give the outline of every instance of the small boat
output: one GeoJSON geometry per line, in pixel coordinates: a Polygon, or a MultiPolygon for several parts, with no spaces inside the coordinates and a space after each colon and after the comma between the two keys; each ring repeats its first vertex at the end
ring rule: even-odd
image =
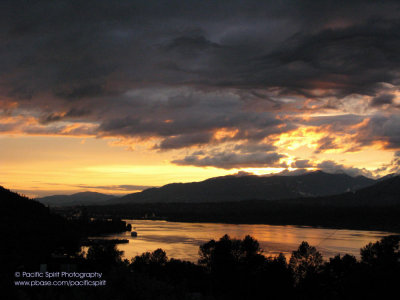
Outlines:
{"type": "Polygon", "coordinates": [[[131,234],[132,237],[137,237],[137,232],[136,231],[132,231],[131,234]]]}

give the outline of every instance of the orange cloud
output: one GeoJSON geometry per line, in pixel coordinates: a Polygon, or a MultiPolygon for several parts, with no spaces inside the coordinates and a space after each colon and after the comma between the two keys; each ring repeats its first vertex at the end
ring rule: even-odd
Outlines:
{"type": "Polygon", "coordinates": [[[15,116],[9,116],[0,116],[0,134],[24,135],[41,136],[61,136],[84,137],[92,137],[96,135],[95,133],[98,126],[97,124],[80,122],[82,123],[75,123],[63,122],[56,124],[42,124],[39,119],[32,116],[25,116],[21,115],[15,116]]]}
{"type": "Polygon", "coordinates": [[[227,138],[234,138],[239,131],[238,129],[234,129],[222,128],[220,129],[219,129],[214,132],[213,139],[219,141],[223,140],[227,138]]]}

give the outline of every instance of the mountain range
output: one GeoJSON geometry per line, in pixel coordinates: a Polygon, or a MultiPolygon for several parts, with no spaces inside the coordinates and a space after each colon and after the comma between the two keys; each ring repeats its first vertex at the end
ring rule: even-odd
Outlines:
{"type": "Polygon", "coordinates": [[[116,196],[110,195],[94,192],[82,192],[69,195],[55,195],[34,199],[46,205],[51,206],[59,206],[57,207],[65,206],[88,205],[99,205],[108,203],[113,200],[117,198],[116,196]]]}
{"type": "Polygon", "coordinates": [[[91,192],[86,192],[69,195],[56,195],[35,199],[42,203],[51,206],[99,205],[115,204],[142,203],[202,203],[227,202],[249,200],[269,200],[292,199],[307,197],[312,197],[327,196],[355,191],[365,187],[372,185],[378,181],[361,176],[354,177],[344,174],[331,174],[320,171],[316,171],[303,174],[290,176],[286,175],[259,176],[253,175],[233,175],[211,178],[200,182],[182,183],[176,183],[168,184],[158,188],[150,188],[140,192],[129,194],[119,198],[114,196],[91,192]]]}
{"type": "Polygon", "coordinates": [[[375,184],[353,192],[329,196],[310,198],[293,199],[286,201],[289,203],[299,203],[315,205],[356,207],[363,207],[367,206],[374,207],[383,206],[400,205],[400,176],[388,176],[384,179],[378,180],[375,184]]]}
{"type": "MultiPolygon", "coordinates": [[[[123,203],[98,206],[88,206],[86,211],[93,216],[106,218],[117,217],[124,219],[131,219],[154,218],[180,222],[212,222],[240,224],[302,225],[352,229],[379,230],[400,232],[399,216],[400,212],[400,176],[390,176],[385,179],[375,181],[374,184],[357,190],[352,190],[339,194],[323,196],[288,198],[275,201],[269,201],[262,198],[248,198],[242,201],[186,202],[151,202],[135,202],[128,199],[123,203]]],[[[297,187],[305,188],[304,181],[308,182],[314,179],[315,185],[322,187],[323,182],[316,179],[329,178],[326,174],[317,173],[308,175],[297,187]]],[[[287,185],[287,194],[295,194],[290,188],[297,185],[287,185]]],[[[223,181],[232,179],[219,179],[223,181]]],[[[163,187],[155,191],[163,190],[163,187]]]]}
{"type": "MultiPolygon", "coordinates": [[[[150,215],[172,221],[211,222],[306,225],[360,229],[400,231],[399,219],[400,209],[400,176],[389,176],[381,180],[372,180],[361,177],[352,177],[341,174],[326,174],[319,171],[306,174],[288,177],[276,176],[263,177],[257,176],[228,176],[215,178],[195,183],[167,185],[163,187],[108,200],[103,196],[102,205],[91,204],[86,207],[88,213],[95,218],[118,218],[139,219],[150,215]],[[201,188],[208,189],[209,193],[203,193],[192,202],[177,201],[196,194],[201,188]],[[332,193],[338,185],[345,193],[330,195],[318,196],[318,193],[332,193]],[[172,192],[163,194],[164,190],[171,191],[171,185],[180,198],[172,198],[172,192]],[[200,200],[207,194],[213,201],[204,202],[200,200]],[[149,194],[157,198],[147,201],[149,194]],[[224,188],[228,195],[222,198],[224,188]],[[249,191],[247,198],[242,190],[249,191]],[[287,198],[274,198],[283,195],[287,198]],[[325,190],[330,181],[330,188],[325,190]],[[261,193],[270,190],[269,194],[261,193]],[[298,195],[291,198],[287,195],[298,195]],[[281,199],[278,201],[269,201],[274,199],[281,199]],[[234,193],[239,194],[235,199],[234,193]]],[[[0,188],[0,207],[2,223],[17,225],[22,231],[26,228],[35,228],[38,219],[45,219],[40,224],[52,223],[49,209],[37,202],[0,188]],[[11,220],[24,220],[17,222],[11,220]]],[[[3,235],[9,232],[9,228],[3,230],[3,235]]]]}
{"type": "Polygon", "coordinates": [[[170,184],[157,188],[151,188],[138,193],[130,194],[115,200],[115,203],[165,203],[182,202],[186,203],[215,202],[227,202],[249,200],[275,200],[308,197],[326,196],[343,193],[360,189],[374,184],[377,181],[362,176],[352,177],[345,174],[331,174],[320,171],[316,171],[298,175],[288,176],[284,175],[264,176],[249,175],[241,176],[234,175],[218,177],[199,182],[185,183],[176,183],[170,184]]]}

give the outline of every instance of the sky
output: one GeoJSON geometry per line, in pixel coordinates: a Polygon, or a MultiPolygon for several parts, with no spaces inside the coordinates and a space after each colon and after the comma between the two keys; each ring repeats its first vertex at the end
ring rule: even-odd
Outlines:
{"type": "Polygon", "coordinates": [[[193,1],[116,1],[110,0],[62,1],[4,0],[0,5],[0,185],[32,197],[89,190],[113,194],[125,194],[173,182],[191,182],[213,177],[246,172],[258,175],[307,169],[346,173],[353,176],[362,175],[374,178],[400,172],[400,1],[193,1]]]}

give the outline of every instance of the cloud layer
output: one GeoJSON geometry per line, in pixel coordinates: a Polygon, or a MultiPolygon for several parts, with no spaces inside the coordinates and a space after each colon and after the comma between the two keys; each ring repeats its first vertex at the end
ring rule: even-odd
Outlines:
{"type": "MultiPolygon", "coordinates": [[[[223,168],[282,166],[287,155],[277,144],[283,134],[300,133],[302,128],[309,128],[318,138],[313,142],[315,154],[333,151],[359,151],[366,147],[378,147],[392,151],[400,149],[400,52],[400,23],[398,19],[400,4],[396,1],[365,2],[351,1],[339,4],[335,1],[221,1],[217,2],[195,1],[56,1],[3,1],[0,17],[0,37],[3,46],[0,52],[0,133],[110,137],[153,141],[152,151],[167,151],[181,149],[191,152],[172,161],[179,165],[211,166],[223,168]]],[[[295,166],[300,168],[308,166],[307,159],[299,159],[295,166]]]]}

